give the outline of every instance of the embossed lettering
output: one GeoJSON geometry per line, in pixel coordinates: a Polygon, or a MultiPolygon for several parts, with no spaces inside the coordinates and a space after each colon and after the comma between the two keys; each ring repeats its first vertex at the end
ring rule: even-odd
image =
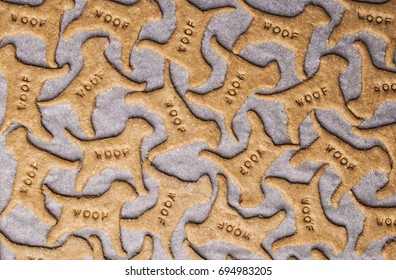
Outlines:
{"type": "Polygon", "coordinates": [[[90,91],[102,81],[103,81],[103,73],[101,72],[97,72],[84,82],[75,92],[75,94],[81,97],[84,97],[86,93],[90,91]]]}
{"type": "Polygon", "coordinates": [[[240,167],[240,173],[243,175],[245,175],[249,173],[249,170],[253,168],[254,164],[255,164],[260,161],[258,160],[263,156],[265,152],[262,149],[258,148],[260,149],[256,149],[256,152],[248,156],[248,157],[240,167]]]}
{"type": "Polygon", "coordinates": [[[277,35],[279,34],[284,38],[288,38],[293,39],[298,37],[299,33],[299,32],[294,31],[284,28],[279,27],[281,26],[274,26],[272,22],[266,21],[265,21],[263,26],[264,30],[268,30],[269,31],[272,29],[273,34],[277,35]]]}
{"type": "Polygon", "coordinates": [[[94,15],[95,17],[99,19],[103,18],[103,23],[104,22],[113,26],[117,28],[121,27],[121,29],[125,29],[129,26],[129,22],[116,16],[112,15],[108,13],[104,15],[103,11],[97,10],[95,10],[94,15]],[[103,17],[102,16],[103,14],[103,17]]]}
{"type": "Polygon", "coordinates": [[[11,13],[11,21],[16,23],[18,20],[18,18],[21,20],[19,21],[25,25],[29,25],[33,27],[37,26],[40,27],[44,25],[45,25],[46,21],[45,19],[38,19],[34,17],[26,16],[24,15],[20,17],[19,16],[18,14],[11,13]]]}
{"type": "Polygon", "coordinates": [[[88,209],[73,209],[73,216],[76,218],[81,217],[85,219],[91,219],[95,221],[97,221],[100,217],[102,221],[107,218],[108,218],[109,213],[105,211],[92,210],[88,209]]]}
{"type": "Polygon", "coordinates": [[[243,82],[245,78],[245,74],[238,71],[236,75],[237,79],[234,79],[231,83],[231,88],[227,91],[227,95],[225,99],[228,104],[232,104],[233,100],[233,96],[234,97],[237,95],[238,91],[241,87],[242,83],[243,82]]]}
{"type": "Polygon", "coordinates": [[[218,227],[221,231],[222,230],[224,229],[226,233],[233,235],[233,236],[248,240],[250,240],[250,233],[246,232],[248,231],[243,231],[240,227],[236,226],[233,224],[226,222],[220,222],[218,223],[218,227]]]}
{"type": "Polygon", "coordinates": [[[332,157],[337,160],[340,164],[350,170],[354,170],[356,168],[356,164],[350,163],[350,161],[345,154],[335,148],[329,144],[327,144],[326,148],[325,146],[325,151],[328,153],[332,154],[332,157]]]}
{"type": "Polygon", "coordinates": [[[386,25],[392,23],[392,18],[388,16],[382,15],[374,15],[370,13],[367,13],[359,11],[357,15],[359,20],[367,21],[367,22],[371,23],[375,23],[379,25],[382,24],[386,25]]]}
{"type": "Polygon", "coordinates": [[[159,219],[160,225],[161,223],[164,227],[166,224],[165,216],[166,218],[170,213],[170,208],[171,210],[173,206],[173,202],[177,201],[176,200],[176,194],[172,193],[168,193],[167,197],[170,199],[163,202],[164,207],[160,210],[160,215],[162,215],[158,217],[159,219]]]}
{"type": "Polygon", "coordinates": [[[105,159],[109,160],[110,159],[114,159],[112,158],[118,159],[122,157],[126,157],[128,156],[130,152],[129,148],[125,148],[127,147],[123,148],[117,148],[110,150],[96,150],[94,151],[96,159],[100,160],[105,159]]]}
{"type": "Polygon", "coordinates": [[[29,85],[30,81],[31,81],[29,77],[23,76],[22,79],[22,84],[20,87],[21,93],[20,91],[19,99],[17,102],[17,109],[26,109],[27,107],[28,95],[30,91],[30,87],[29,85]]]}
{"type": "Polygon", "coordinates": [[[30,164],[28,169],[26,171],[23,178],[22,179],[22,183],[23,183],[19,188],[19,192],[24,193],[26,194],[35,181],[34,181],[36,177],[36,172],[38,169],[37,163],[33,162],[35,163],[30,164]]]}
{"type": "Polygon", "coordinates": [[[186,35],[187,36],[183,36],[180,40],[180,43],[177,48],[178,51],[183,52],[187,51],[187,45],[190,44],[190,39],[194,34],[194,28],[195,26],[193,22],[193,21],[188,20],[187,25],[189,27],[184,28],[184,35],[186,35]]]}
{"type": "Polygon", "coordinates": [[[305,105],[303,104],[309,103],[310,105],[313,101],[320,100],[321,96],[327,96],[325,95],[329,92],[328,91],[326,87],[319,87],[321,88],[311,93],[305,94],[302,96],[295,99],[295,102],[301,107],[305,105]]]}
{"type": "Polygon", "coordinates": [[[301,211],[303,215],[303,222],[309,225],[305,225],[305,228],[312,232],[316,231],[315,230],[313,224],[314,226],[310,205],[310,199],[306,198],[304,198],[300,201],[303,206],[301,209],[301,211]]]}
{"type": "MultiPolygon", "coordinates": [[[[178,116],[178,112],[177,109],[172,109],[169,111],[169,115],[174,118],[173,119],[172,123],[176,126],[180,126],[182,123],[182,119],[180,117],[176,117],[178,116]]],[[[165,103],[166,107],[170,108],[174,107],[174,106],[172,102],[173,101],[169,101],[165,103]]],[[[185,127],[178,127],[178,130],[182,132],[184,132],[186,131],[185,127]]]]}

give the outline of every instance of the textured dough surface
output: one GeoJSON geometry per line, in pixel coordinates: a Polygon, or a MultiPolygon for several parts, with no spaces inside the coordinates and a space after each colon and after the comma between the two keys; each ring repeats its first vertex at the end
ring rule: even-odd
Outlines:
{"type": "Polygon", "coordinates": [[[0,4],[0,259],[332,259],[396,259],[396,0],[54,0],[2,0],[0,4]]]}

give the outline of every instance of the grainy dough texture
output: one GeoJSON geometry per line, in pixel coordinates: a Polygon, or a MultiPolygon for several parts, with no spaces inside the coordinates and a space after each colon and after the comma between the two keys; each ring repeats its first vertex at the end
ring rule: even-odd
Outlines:
{"type": "Polygon", "coordinates": [[[38,0],[1,0],[0,5],[0,259],[355,259],[396,259],[396,0],[38,0]]]}

